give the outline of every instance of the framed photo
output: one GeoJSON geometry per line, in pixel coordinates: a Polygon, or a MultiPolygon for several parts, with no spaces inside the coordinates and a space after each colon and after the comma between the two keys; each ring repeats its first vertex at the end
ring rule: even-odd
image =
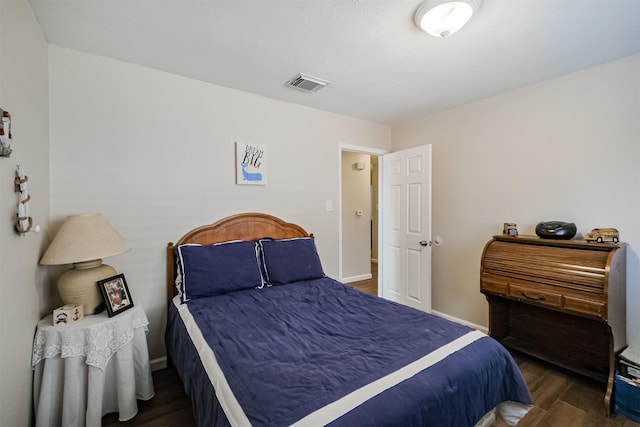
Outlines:
{"type": "Polygon", "coordinates": [[[255,144],[236,141],[236,184],[243,185],[267,185],[267,147],[263,144],[255,144]]]}
{"type": "Polygon", "coordinates": [[[101,280],[97,282],[99,288],[102,295],[105,307],[110,318],[130,308],[134,305],[123,274],[118,274],[118,275],[101,280]]]}

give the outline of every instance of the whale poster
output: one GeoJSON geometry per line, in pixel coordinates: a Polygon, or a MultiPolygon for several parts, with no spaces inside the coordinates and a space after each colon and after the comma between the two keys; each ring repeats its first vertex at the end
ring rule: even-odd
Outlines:
{"type": "Polygon", "coordinates": [[[266,145],[260,144],[247,143],[236,141],[236,184],[245,185],[267,185],[267,154],[266,145]]]}

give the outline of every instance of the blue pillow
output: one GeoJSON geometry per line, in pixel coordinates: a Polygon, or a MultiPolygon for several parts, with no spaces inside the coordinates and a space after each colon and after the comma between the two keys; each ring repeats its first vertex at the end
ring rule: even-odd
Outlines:
{"type": "Polygon", "coordinates": [[[259,242],[264,274],[266,280],[269,285],[281,285],[298,281],[315,279],[325,277],[319,256],[317,252],[314,240],[311,238],[296,238],[292,239],[272,240],[274,239],[261,239],[259,242]]]}
{"type": "Polygon", "coordinates": [[[256,242],[246,241],[235,241],[212,245],[180,245],[176,250],[178,269],[176,283],[182,302],[192,299],[218,295],[230,292],[262,286],[262,278],[260,271],[256,242]]]}

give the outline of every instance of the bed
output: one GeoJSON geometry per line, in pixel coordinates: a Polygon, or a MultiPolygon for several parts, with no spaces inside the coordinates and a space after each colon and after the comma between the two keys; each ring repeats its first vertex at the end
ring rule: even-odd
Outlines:
{"type": "Polygon", "coordinates": [[[489,425],[498,417],[513,425],[526,413],[531,403],[531,397],[517,365],[507,351],[490,337],[469,327],[355,290],[326,276],[323,271],[312,234],[300,226],[263,213],[245,213],[228,217],[214,223],[193,229],[167,248],[167,292],[169,307],[165,336],[168,358],[175,367],[191,400],[196,420],[199,426],[300,426],[323,425],[346,426],[462,426],[489,425]]]}

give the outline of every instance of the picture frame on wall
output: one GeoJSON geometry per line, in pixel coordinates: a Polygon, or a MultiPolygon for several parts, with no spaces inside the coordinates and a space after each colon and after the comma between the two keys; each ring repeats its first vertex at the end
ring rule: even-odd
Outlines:
{"type": "Polygon", "coordinates": [[[263,144],[246,143],[237,141],[235,142],[236,150],[236,184],[241,185],[267,185],[267,147],[263,144]]]}
{"type": "Polygon", "coordinates": [[[109,317],[112,317],[133,307],[134,305],[123,273],[101,280],[97,282],[107,312],[109,317]]]}

